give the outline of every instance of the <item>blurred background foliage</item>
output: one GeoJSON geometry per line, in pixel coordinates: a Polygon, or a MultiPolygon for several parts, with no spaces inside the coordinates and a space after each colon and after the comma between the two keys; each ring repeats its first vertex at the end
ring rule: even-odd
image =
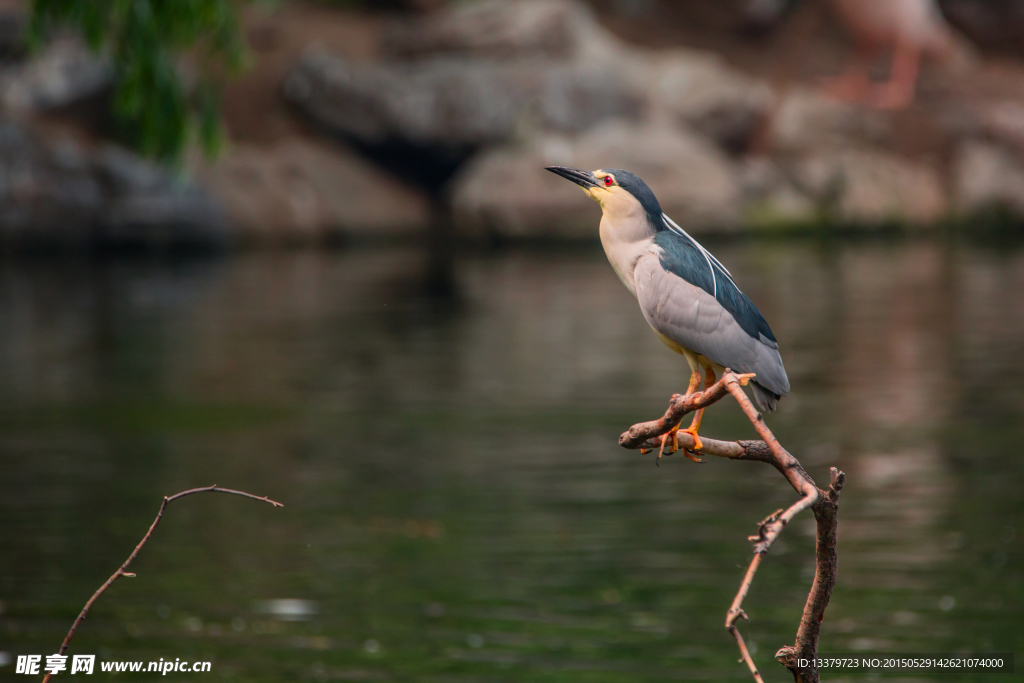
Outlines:
{"type": "Polygon", "coordinates": [[[224,77],[242,70],[246,53],[244,37],[239,27],[240,3],[232,0],[104,0],[34,0],[31,7],[30,42],[36,47],[57,30],[71,30],[84,36],[90,47],[110,60],[114,75],[113,112],[118,139],[147,155],[164,160],[177,160],[191,139],[196,139],[210,156],[215,153],[220,143],[220,99],[224,77]]]}

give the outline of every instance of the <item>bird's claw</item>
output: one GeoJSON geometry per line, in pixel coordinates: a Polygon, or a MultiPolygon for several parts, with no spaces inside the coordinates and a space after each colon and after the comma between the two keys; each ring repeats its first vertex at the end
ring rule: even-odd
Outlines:
{"type": "MultiPolygon", "coordinates": [[[[693,439],[695,445],[691,448],[686,450],[698,451],[703,450],[703,444],[697,432],[697,428],[691,427],[690,428],[679,430],[690,435],[693,439]]],[[[674,434],[675,443],[678,449],[678,437],[674,434]]]]}
{"type": "Polygon", "coordinates": [[[662,441],[657,460],[659,461],[665,455],[670,455],[676,451],[680,450],[677,435],[679,430],[677,426],[662,436],[662,441]],[[667,454],[665,452],[666,443],[671,441],[671,446],[667,454]]]}
{"type": "Polygon", "coordinates": [[[701,464],[706,462],[706,460],[696,456],[698,455],[693,452],[688,450],[684,450],[684,455],[693,462],[701,464]]]}
{"type": "MultiPolygon", "coordinates": [[[[692,461],[698,463],[703,463],[707,461],[697,456],[696,452],[703,449],[703,444],[695,429],[691,428],[685,429],[679,429],[678,427],[671,430],[662,436],[661,446],[655,463],[660,465],[660,461],[662,457],[670,455],[678,451],[682,451],[685,456],[692,461]],[[682,448],[679,443],[677,434],[681,431],[690,434],[694,441],[694,446],[691,448],[682,448]]],[[[641,453],[646,453],[648,449],[641,449],[641,453]]]]}
{"type": "Polygon", "coordinates": [[[684,455],[693,462],[700,463],[704,463],[705,460],[697,456],[697,452],[702,450],[704,446],[697,432],[697,429],[691,426],[690,428],[679,430],[690,435],[693,439],[694,443],[694,447],[684,449],[684,455]]]}

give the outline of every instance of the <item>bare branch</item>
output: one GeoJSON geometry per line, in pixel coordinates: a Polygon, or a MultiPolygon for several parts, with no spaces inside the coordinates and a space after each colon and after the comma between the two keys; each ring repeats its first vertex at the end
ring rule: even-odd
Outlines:
{"type": "Polygon", "coordinates": [[[737,641],[737,645],[740,651],[742,659],[747,665],[756,683],[764,683],[763,679],[760,674],[745,644],[745,642],[738,628],[734,625],[727,628],[737,641]]]}
{"type": "Polygon", "coordinates": [[[737,619],[741,618],[749,622],[749,618],[742,608],[742,604],[748,592],[761,561],[763,557],[764,553],[755,553],[750,564],[739,589],[727,614],[725,625],[726,629],[731,629],[737,619]]]}
{"type": "MultiPolygon", "coordinates": [[[[187,496],[202,493],[220,493],[241,496],[268,503],[276,507],[283,507],[283,504],[270,499],[241,491],[213,486],[197,488],[180,492],[171,496],[165,496],[156,517],[145,535],[122,565],[106,580],[87,602],[77,617],[63,642],[59,651],[59,655],[65,655],[70,642],[80,625],[85,619],[89,611],[98,598],[118,579],[122,577],[134,578],[136,574],[125,571],[147,542],[160,522],[168,505],[174,501],[187,496]]],[[[47,673],[42,683],[48,683],[53,674],[47,673]]]]}
{"type": "MultiPolygon", "coordinates": [[[[777,511],[760,523],[757,534],[748,539],[754,543],[754,555],[726,617],[725,627],[735,638],[742,658],[757,683],[763,680],[746,646],[737,624],[740,618],[750,621],[742,607],[763,558],[783,530],[796,515],[810,508],[816,519],[816,564],[814,580],[807,599],[794,646],[784,646],[775,657],[792,672],[797,683],[819,683],[817,666],[798,667],[799,659],[815,661],[821,622],[835,584],[837,571],[836,536],[838,498],[845,482],[845,474],[832,467],[829,491],[821,491],[796,458],[784,448],[772,433],[742,388],[754,375],[739,375],[727,370],[719,381],[704,391],[685,396],[674,394],[665,413],[659,420],[636,424],[620,436],[619,445],[632,449],[652,449],[660,446],[662,436],[672,430],[687,413],[710,405],[722,399],[727,393],[735,399],[762,440],[758,441],[719,441],[701,436],[701,454],[738,460],[748,460],[768,463],[777,469],[801,497],[790,506],[777,511]]],[[[678,431],[677,438],[681,448],[692,451],[696,442],[690,434],[678,431]]]]}
{"type": "MultiPolygon", "coordinates": [[[[816,522],[816,562],[814,578],[806,601],[796,639],[795,648],[797,659],[815,659],[821,626],[835,584],[838,571],[837,532],[838,496],[845,482],[845,474],[834,467],[830,469],[831,482],[828,492],[822,492],[821,498],[813,509],[816,522]]],[[[796,681],[818,681],[818,673],[816,669],[810,677],[796,666],[787,666],[793,673],[796,681]]]]}
{"type": "Polygon", "coordinates": [[[657,420],[634,425],[619,437],[619,445],[630,449],[643,448],[642,443],[667,433],[681,421],[686,414],[716,403],[728,393],[728,379],[745,386],[754,375],[736,375],[728,371],[719,381],[703,391],[687,395],[675,394],[671,397],[668,408],[663,416],[657,420]]]}
{"type": "Polygon", "coordinates": [[[729,626],[729,631],[736,640],[736,645],[739,649],[739,654],[743,659],[757,683],[765,683],[764,679],[760,677],[762,673],[758,671],[758,666],[754,663],[754,659],[751,655],[751,651],[746,648],[746,644],[743,640],[743,636],[739,633],[739,629],[733,626],[729,626]]]}

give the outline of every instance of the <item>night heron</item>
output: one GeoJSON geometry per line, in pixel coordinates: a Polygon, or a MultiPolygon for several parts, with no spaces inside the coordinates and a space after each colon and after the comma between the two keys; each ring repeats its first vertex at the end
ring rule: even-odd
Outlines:
{"type": "MultiPolygon", "coordinates": [[[[666,346],[685,357],[691,371],[687,395],[697,390],[703,378],[708,388],[725,369],[756,375],[751,382],[754,400],[764,413],[774,411],[780,398],[788,393],[791,387],[778,350],[778,343],[763,315],[737,286],[728,270],[709,252],[663,212],[657,199],[645,182],[632,173],[615,169],[590,171],[554,166],[546,169],[577,184],[602,207],[599,235],[609,262],[627,289],[636,297],[646,320],[666,346]]],[[[689,428],[682,431],[692,434],[696,450],[703,448],[697,432],[704,412],[698,409],[689,428]]],[[[667,442],[671,442],[670,453],[677,449],[678,424],[663,440],[660,458],[667,442]]],[[[690,460],[701,460],[687,453],[690,460]]]]}

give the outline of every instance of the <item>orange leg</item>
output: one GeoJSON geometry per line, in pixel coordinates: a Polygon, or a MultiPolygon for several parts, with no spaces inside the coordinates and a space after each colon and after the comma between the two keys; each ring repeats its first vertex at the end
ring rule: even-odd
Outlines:
{"type": "MultiPolygon", "coordinates": [[[[677,437],[677,433],[679,429],[679,425],[677,425],[669,432],[662,436],[662,442],[660,450],[659,448],[658,461],[662,458],[665,453],[665,449],[666,443],[672,442],[668,455],[676,452],[679,448],[677,437]]],[[[699,371],[692,371],[690,381],[685,395],[689,395],[695,392],[699,386],[702,378],[699,371]]]]}
{"type": "MultiPolygon", "coordinates": [[[[694,443],[693,451],[698,451],[702,449],[703,445],[698,435],[698,431],[700,426],[705,409],[701,408],[696,412],[690,427],[682,431],[689,434],[693,437],[694,443]]],[[[714,372],[711,368],[706,368],[705,385],[705,389],[711,387],[716,381],[716,376],[714,372]]],[[[704,460],[693,455],[689,450],[684,453],[686,457],[696,462],[704,462],[704,460]]]]}
{"type": "Polygon", "coordinates": [[[910,105],[914,97],[917,79],[919,74],[921,53],[918,47],[906,41],[901,41],[897,46],[894,52],[889,81],[876,88],[870,103],[881,109],[903,109],[910,105]]]}

